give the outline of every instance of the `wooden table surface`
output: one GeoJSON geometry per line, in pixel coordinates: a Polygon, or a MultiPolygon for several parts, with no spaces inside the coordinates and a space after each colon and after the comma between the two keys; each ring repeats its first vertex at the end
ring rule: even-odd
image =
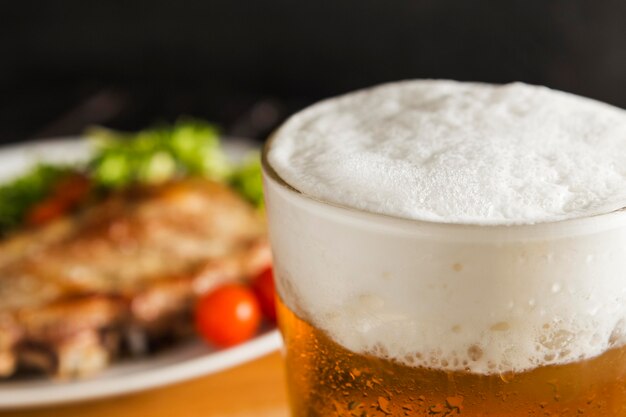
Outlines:
{"type": "Polygon", "coordinates": [[[35,409],[0,412],[0,417],[114,417],[214,417],[288,417],[284,372],[282,359],[279,353],[274,353],[265,357],[216,374],[166,387],[131,395],[69,405],[35,409]]]}

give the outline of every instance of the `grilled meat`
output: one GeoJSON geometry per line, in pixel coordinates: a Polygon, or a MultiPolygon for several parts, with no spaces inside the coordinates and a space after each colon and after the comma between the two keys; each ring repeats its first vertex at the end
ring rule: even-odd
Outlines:
{"type": "Polygon", "coordinates": [[[245,279],[257,273],[270,263],[270,253],[265,238],[265,225],[254,209],[228,188],[217,183],[198,179],[189,179],[163,185],[117,193],[71,217],[64,218],[36,230],[22,232],[0,243],[0,376],[10,376],[20,367],[41,369],[59,377],[83,376],[103,368],[122,349],[141,351],[152,341],[161,338],[175,338],[191,333],[191,313],[196,297],[220,283],[245,279]]]}

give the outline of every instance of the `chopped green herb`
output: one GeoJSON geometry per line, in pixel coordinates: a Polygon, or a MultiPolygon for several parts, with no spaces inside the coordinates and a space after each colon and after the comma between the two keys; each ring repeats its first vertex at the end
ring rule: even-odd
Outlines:
{"type": "Polygon", "coordinates": [[[188,175],[198,175],[219,181],[225,181],[232,172],[232,168],[221,148],[217,128],[206,122],[194,119],[182,119],[173,125],[143,130],[137,133],[124,133],[102,128],[95,128],[88,131],[87,136],[95,143],[95,154],[89,165],[89,170],[93,179],[97,184],[107,188],[121,188],[137,182],[144,183],[156,183],[188,175]]]}
{"type": "Polygon", "coordinates": [[[228,160],[221,147],[218,130],[215,126],[200,120],[187,118],[178,121],[172,125],[147,129],[134,133],[120,132],[100,127],[92,128],[85,133],[94,144],[94,154],[86,165],[78,168],[41,164],[9,183],[0,187],[0,235],[22,225],[27,212],[36,203],[46,198],[55,182],[63,175],[79,170],[88,176],[95,186],[105,189],[120,189],[137,183],[152,184],[187,176],[201,176],[229,184],[245,198],[257,206],[261,206],[263,199],[260,162],[258,154],[253,155],[243,164],[236,166],[228,160]]]}
{"type": "Polygon", "coordinates": [[[255,154],[249,157],[247,162],[236,168],[230,178],[229,182],[231,186],[249,201],[259,208],[263,203],[263,193],[260,158],[256,152],[255,154]]]}
{"type": "Polygon", "coordinates": [[[66,166],[58,166],[47,164],[39,164],[26,173],[7,184],[0,186],[0,235],[5,233],[23,224],[24,218],[27,212],[33,205],[47,197],[50,192],[52,187],[61,177],[66,175],[71,172],[71,168],[66,166]]]}

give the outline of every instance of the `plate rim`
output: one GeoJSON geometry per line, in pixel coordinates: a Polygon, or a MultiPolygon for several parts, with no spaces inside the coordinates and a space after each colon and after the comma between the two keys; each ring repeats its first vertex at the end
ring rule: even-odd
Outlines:
{"type": "Polygon", "coordinates": [[[231,348],[211,352],[192,359],[173,364],[135,372],[125,375],[103,379],[97,378],[74,381],[67,383],[50,380],[50,384],[31,388],[2,388],[0,382],[0,410],[31,409],[54,405],[67,404],[141,392],[213,374],[259,358],[275,351],[282,346],[282,340],[278,329],[273,329],[247,342],[231,348]]]}

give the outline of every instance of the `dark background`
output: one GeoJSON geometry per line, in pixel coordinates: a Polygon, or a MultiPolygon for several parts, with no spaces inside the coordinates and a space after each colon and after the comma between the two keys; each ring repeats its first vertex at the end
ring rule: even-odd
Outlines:
{"type": "Polygon", "coordinates": [[[88,124],[98,123],[121,129],[136,129],[157,121],[170,121],[182,114],[199,116],[220,123],[228,134],[254,137],[261,141],[274,126],[291,113],[318,99],[385,81],[421,77],[504,82],[516,80],[545,85],[603,100],[626,108],[626,1],[622,0],[426,0],[243,1],[239,0],[171,1],[0,1],[0,143],[47,136],[79,133],[88,124]]]}

